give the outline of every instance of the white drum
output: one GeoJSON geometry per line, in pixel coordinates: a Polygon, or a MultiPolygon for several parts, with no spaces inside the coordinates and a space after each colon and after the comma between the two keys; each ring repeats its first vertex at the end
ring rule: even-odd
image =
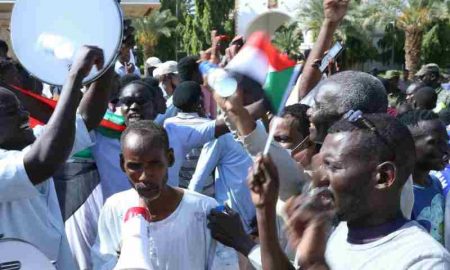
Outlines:
{"type": "Polygon", "coordinates": [[[103,49],[105,58],[105,67],[101,70],[97,70],[95,66],[82,83],[89,83],[101,76],[105,70],[114,63],[120,49],[122,39],[123,21],[120,6],[116,0],[16,0],[11,17],[11,39],[14,52],[21,64],[35,77],[48,84],[59,86],[63,85],[78,49],[84,45],[92,45],[103,49]]]}
{"type": "Polygon", "coordinates": [[[15,270],[37,270],[35,269],[44,270],[56,270],[55,266],[51,262],[41,251],[31,244],[20,240],[14,239],[0,239],[0,269],[15,270]]]}

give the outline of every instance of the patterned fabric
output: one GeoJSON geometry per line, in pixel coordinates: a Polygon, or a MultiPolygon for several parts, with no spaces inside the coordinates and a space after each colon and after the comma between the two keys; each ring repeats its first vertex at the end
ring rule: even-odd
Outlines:
{"type": "Polygon", "coordinates": [[[430,175],[429,180],[429,184],[425,186],[414,184],[414,191],[415,201],[412,215],[412,219],[416,220],[421,225],[430,233],[433,238],[443,244],[444,242],[444,212],[445,202],[441,185],[438,179],[430,175]]]}

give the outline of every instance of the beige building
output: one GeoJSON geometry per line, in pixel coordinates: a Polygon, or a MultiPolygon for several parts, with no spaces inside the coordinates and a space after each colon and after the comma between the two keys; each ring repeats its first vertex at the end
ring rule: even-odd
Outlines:
{"type": "MultiPolygon", "coordinates": [[[[156,9],[160,7],[160,0],[122,0],[121,3],[122,10],[124,11],[126,17],[136,17],[143,16],[149,13],[152,9],[156,9]]],[[[7,41],[9,45],[10,35],[9,29],[11,14],[12,9],[14,5],[15,0],[0,0],[0,39],[7,41]]]]}

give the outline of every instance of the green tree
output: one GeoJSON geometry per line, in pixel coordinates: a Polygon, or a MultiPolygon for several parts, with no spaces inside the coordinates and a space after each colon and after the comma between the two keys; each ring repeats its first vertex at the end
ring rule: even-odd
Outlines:
{"type": "Polygon", "coordinates": [[[303,39],[301,31],[298,26],[296,22],[281,26],[275,33],[274,37],[273,42],[281,51],[286,53],[290,55],[298,56],[300,53],[299,48],[303,39]]]}
{"type": "Polygon", "coordinates": [[[146,59],[154,54],[155,48],[158,42],[161,37],[170,37],[175,28],[176,23],[177,19],[171,14],[170,10],[166,10],[162,11],[153,10],[149,15],[139,18],[133,19],[133,25],[136,29],[135,34],[138,45],[142,47],[144,59],[146,59]]]}
{"type": "Polygon", "coordinates": [[[181,32],[181,45],[185,52],[189,54],[197,54],[202,50],[206,49],[211,46],[211,38],[210,34],[212,30],[217,30],[219,34],[223,34],[228,35],[231,39],[234,35],[234,21],[233,16],[234,4],[235,0],[193,0],[193,5],[189,11],[185,10],[186,13],[184,25],[178,25],[177,31],[181,32]]]}
{"type": "MultiPolygon", "coordinates": [[[[377,50],[373,44],[373,29],[367,28],[362,28],[360,24],[363,16],[361,8],[361,1],[355,0],[356,1],[351,1],[348,12],[335,34],[335,40],[341,42],[345,47],[343,58],[345,66],[352,66],[358,63],[362,63],[368,60],[375,59],[378,55],[377,50]]],[[[305,0],[300,5],[298,16],[298,21],[303,29],[313,31],[313,36],[316,38],[319,32],[324,19],[323,8],[323,0],[305,0]]]]}
{"type": "Polygon", "coordinates": [[[436,24],[430,27],[432,28],[424,34],[422,45],[422,63],[435,63],[443,67],[450,64],[450,21],[448,20],[446,21],[440,21],[436,24]]]}
{"type": "Polygon", "coordinates": [[[411,71],[410,76],[413,76],[420,66],[422,47],[422,43],[425,31],[434,23],[440,20],[449,20],[449,14],[448,12],[450,3],[448,0],[379,0],[371,1],[365,5],[361,5],[365,19],[363,26],[379,26],[382,30],[388,23],[393,23],[396,27],[404,32],[405,36],[405,42],[404,46],[405,56],[405,66],[411,71]]]}

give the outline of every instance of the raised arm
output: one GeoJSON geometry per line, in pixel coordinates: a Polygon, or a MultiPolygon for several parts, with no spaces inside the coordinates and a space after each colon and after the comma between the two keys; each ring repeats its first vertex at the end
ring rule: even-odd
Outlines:
{"type": "Polygon", "coordinates": [[[324,15],[325,19],[322,24],[319,35],[306,62],[302,75],[299,79],[299,81],[296,86],[300,100],[308,94],[317,84],[320,80],[322,75],[320,71],[315,66],[315,61],[322,58],[325,52],[330,49],[333,40],[333,36],[337,28],[344,17],[347,11],[350,0],[324,0],[323,3],[324,15]]]}
{"type": "Polygon", "coordinates": [[[114,73],[113,67],[110,67],[99,79],[92,83],[87,92],[84,94],[79,106],[79,113],[82,117],[84,121],[86,126],[89,131],[96,128],[99,124],[103,117],[106,111],[109,97],[111,90],[114,73]]]}
{"type": "Polygon", "coordinates": [[[266,156],[258,156],[248,178],[248,182],[252,197],[252,200],[256,207],[257,220],[258,224],[258,229],[260,241],[262,265],[264,270],[281,269],[279,270],[295,269],[279,244],[277,233],[276,220],[276,205],[278,197],[279,185],[278,172],[270,157],[266,156]]]}
{"type": "Polygon", "coordinates": [[[80,89],[82,84],[82,80],[87,76],[93,66],[96,65],[99,69],[103,67],[103,53],[100,48],[83,46],[80,50],[63,88],[59,101],[55,110],[43,132],[32,145],[30,150],[24,155],[24,166],[29,178],[35,185],[44,181],[54,174],[57,169],[66,161],[72,149],[75,135],[75,123],[76,111],[82,96],[80,89]]]}

